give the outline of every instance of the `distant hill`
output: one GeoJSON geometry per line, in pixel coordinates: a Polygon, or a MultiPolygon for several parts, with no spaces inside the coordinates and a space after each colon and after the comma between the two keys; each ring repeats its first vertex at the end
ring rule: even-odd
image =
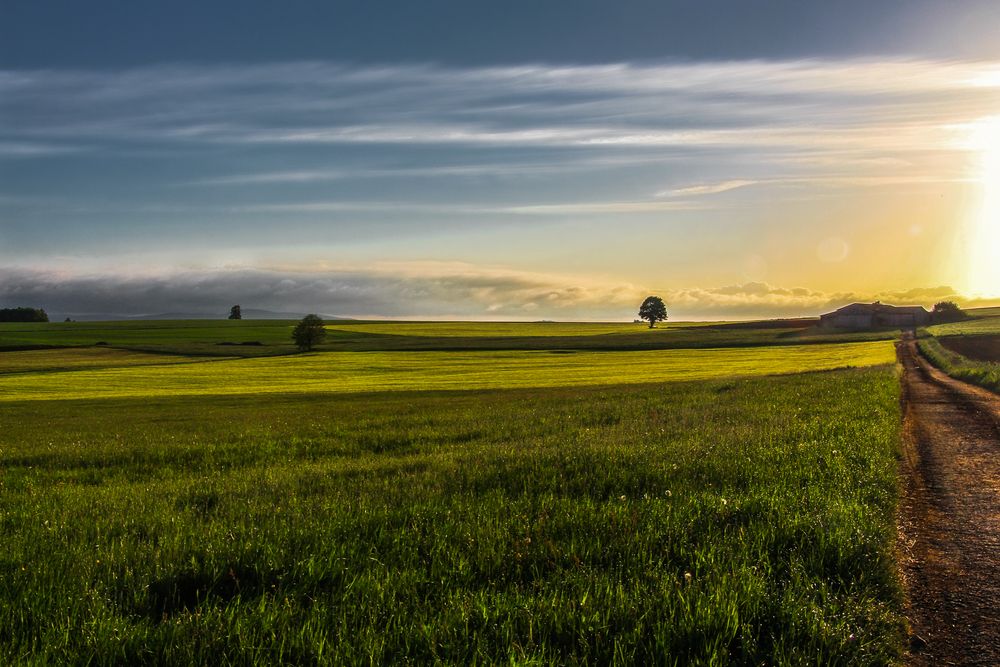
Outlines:
{"type": "MultiPolygon", "coordinates": [[[[224,313],[214,313],[175,312],[127,317],[120,319],[168,320],[177,319],[228,319],[228,310],[224,313]]],[[[241,308],[242,319],[300,319],[309,313],[301,312],[282,312],[257,309],[241,308]]],[[[323,319],[337,320],[352,319],[325,314],[319,314],[323,319]]]]}
{"type": "MultiPolygon", "coordinates": [[[[61,321],[67,317],[79,321],[109,321],[132,320],[186,320],[199,319],[214,320],[227,319],[229,313],[227,309],[219,312],[171,312],[141,315],[125,315],[110,313],[88,313],[84,314],[64,313],[56,313],[51,316],[51,321],[61,321]]],[[[299,320],[308,313],[269,311],[270,310],[242,308],[242,319],[249,320],[259,319],[270,320],[276,319],[289,320],[299,320]]],[[[353,319],[325,314],[319,314],[326,320],[348,320],[353,319]]]]}

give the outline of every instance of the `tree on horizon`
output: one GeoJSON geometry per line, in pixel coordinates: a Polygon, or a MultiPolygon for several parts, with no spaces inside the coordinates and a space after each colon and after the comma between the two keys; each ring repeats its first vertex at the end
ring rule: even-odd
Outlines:
{"type": "Polygon", "coordinates": [[[662,299],[657,296],[650,296],[645,299],[641,305],[638,313],[640,318],[649,322],[649,328],[654,328],[657,321],[666,321],[668,317],[666,307],[662,299]]]}
{"type": "Polygon", "coordinates": [[[935,322],[942,322],[957,321],[969,317],[954,301],[943,301],[935,304],[932,310],[932,317],[935,322]]]}

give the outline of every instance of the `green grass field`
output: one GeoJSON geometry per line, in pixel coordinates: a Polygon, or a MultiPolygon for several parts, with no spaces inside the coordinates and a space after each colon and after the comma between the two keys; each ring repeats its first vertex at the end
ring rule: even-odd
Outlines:
{"type": "Polygon", "coordinates": [[[1000,393],[1000,363],[970,359],[954,351],[946,349],[937,338],[932,337],[919,340],[918,345],[921,353],[937,367],[949,375],[963,381],[978,385],[995,392],[1000,393]]]}
{"type": "Polygon", "coordinates": [[[922,354],[936,366],[946,373],[958,379],[975,384],[995,392],[1000,392],[1000,363],[971,359],[953,350],[946,349],[937,339],[942,338],[950,338],[1000,335],[1000,308],[980,308],[967,311],[971,318],[962,321],[931,326],[925,330],[932,336],[917,341],[922,354]]]}
{"type": "Polygon", "coordinates": [[[1000,317],[1000,306],[995,306],[993,307],[987,307],[968,309],[966,311],[968,315],[978,318],[987,317],[1000,317]]]}
{"type": "Polygon", "coordinates": [[[661,322],[651,330],[646,323],[587,323],[565,322],[346,322],[329,322],[329,330],[386,335],[395,335],[429,337],[515,337],[520,338],[560,336],[565,337],[645,333],[662,333],[685,329],[724,324],[720,322],[661,322]]]}
{"type": "Polygon", "coordinates": [[[991,316],[989,317],[978,317],[958,322],[936,325],[927,328],[928,332],[935,336],[977,335],[994,334],[1000,334],[1000,316],[991,316]]]}
{"type": "MultiPolygon", "coordinates": [[[[640,323],[486,323],[452,322],[329,322],[326,342],[317,349],[324,351],[366,352],[384,351],[589,350],[620,351],[785,345],[893,339],[894,332],[859,332],[830,334],[805,322],[798,326],[777,328],[743,323],[665,323],[652,330],[640,323]]],[[[0,351],[53,346],[92,346],[100,341],[111,347],[148,352],[202,356],[231,356],[250,357],[284,355],[296,352],[289,336],[295,322],[276,320],[211,321],[192,320],[188,321],[146,321],[15,324],[0,323],[0,351]]]]}
{"type": "MultiPolygon", "coordinates": [[[[901,596],[893,559],[899,402],[891,342],[883,341],[764,345],[759,329],[718,329],[738,344],[711,349],[693,348],[631,351],[536,350],[517,326],[494,333],[456,325],[454,338],[417,327],[390,340],[426,339],[441,351],[337,351],[231,359],[165,353],[240,339],[257,324],[165,323],[149,332],[132,322],[88,331],[162,340],[156,354],[92,346],[0,352],[0,528],[0,664],[380,664],[395,663],[638,664],[886,664],[898,658],[903,636],[901,596]],[[496,351],[449,350],[446,342],[477,337],[526,347],[496,351]]],[[[563,341],[631,336],[564,326],[549,339],[563,341]]],[[[78,344],[55,333],[21,330],[37,345],[78,344]]],[[[253,328],[263,343],[278,346],[284,323],[253,328]]]]}
{"type": "Polygon", "coordinates": [[[253,355],[283,353],[294,351],[290,336],[294,322],[278,320],[235,321],[219,320],[142,321],[23,323],[0,323],[0,350],[22,348],[58,346],[91,346],[105,342],[108,346],[190,354],[227,355],[253,355]],[[225,343],[260,343],[260,345],[225,345],[225,343]]]}
{"type": "Polygon", "coordinates": [[[212,360],[197,359],[179,355],[152,354],[102,347],[73,347],[55,349],[23,350],[0,353],[0,376],[15,373],[43,373],[87,369],[103,369],[136,366],[151,366],[200,363],[212,360]]]}

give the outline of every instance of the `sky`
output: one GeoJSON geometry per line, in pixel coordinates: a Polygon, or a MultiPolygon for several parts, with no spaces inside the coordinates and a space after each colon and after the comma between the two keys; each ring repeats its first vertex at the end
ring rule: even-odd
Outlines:
{"type": "Polygon", "coordinates": [[[1000,303],[1000,3],[975,1],[789,2],[442,2],[44,2],[5,0],[0,5],[0,306],[33,306],[80,318],[166,313],[228,314],[229,307],[369,318],[536,320],[632,320],[645,295],[663,296],[672,319],[733,319],[815,315],[858,299],[929,305],[950,298],[970,306],[1000,303]]]}

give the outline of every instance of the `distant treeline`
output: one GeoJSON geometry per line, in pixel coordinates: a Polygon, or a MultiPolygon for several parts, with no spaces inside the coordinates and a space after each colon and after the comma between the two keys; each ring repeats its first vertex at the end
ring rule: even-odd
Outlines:
{"type": "Polygon", "coordinates": [[[44,309],[39,309],[24,307],[17,307],[15,308],[6,308],[0,309],[0,322],[48,322],[49,319],[44,309]]]}

